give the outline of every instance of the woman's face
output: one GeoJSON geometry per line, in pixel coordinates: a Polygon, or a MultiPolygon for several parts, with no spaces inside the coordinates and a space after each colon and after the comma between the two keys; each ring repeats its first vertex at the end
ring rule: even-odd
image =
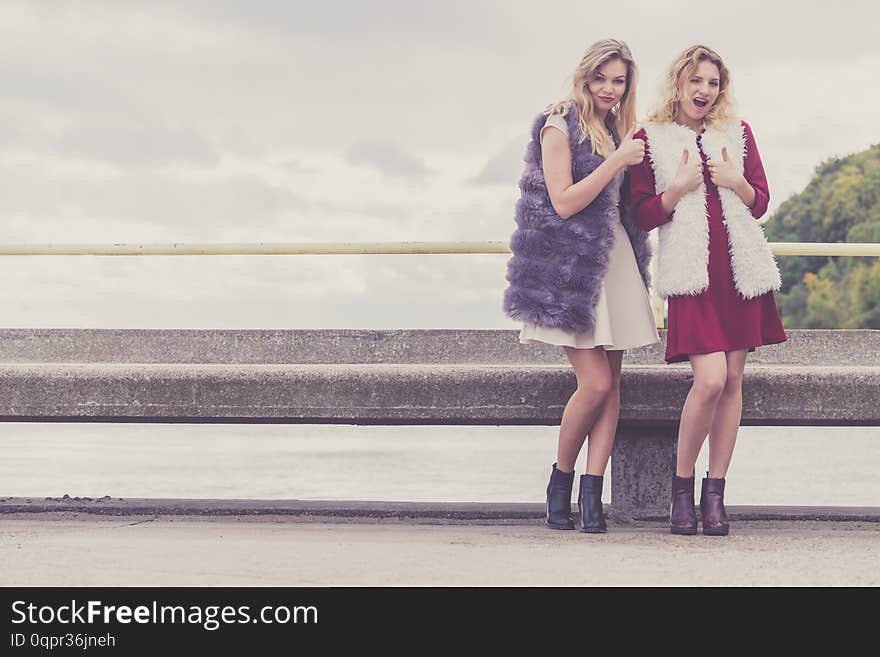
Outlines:
{"type": "Polygon", "coordinates": [[[692,123],[701,123],[714,105],[720,92],[720,72],[717,66],[709,60],[700,61],[695,71],[684,83],[682,97],[678,104],[679,116],[687,119],[692,123]]]}
{"type": "Polygon", "coordinates": [[[621,59],[612,59],[598,68],[593,79],[588,82],[588,89],[592,99],[594,107],[599,114],[603,115],[620,102],[626,92],[627,74],[627,66],[621,59]]]}

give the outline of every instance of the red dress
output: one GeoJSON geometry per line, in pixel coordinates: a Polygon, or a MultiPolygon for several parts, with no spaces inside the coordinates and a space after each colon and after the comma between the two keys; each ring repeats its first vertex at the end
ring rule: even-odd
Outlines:
{"type": "MultiPolygon", "coordinates": [[[[706,155],[700,150],[706,187],[709,231],[708,286],[700,295],[672,296],[668,298],[668,327],[665,359],[667,363],[686,361],[689,354],[700,354],[747,349],[751,351],[758,346],[783,342],[787,339],[772,291],[751,300],[744,299],[735,288],[731,269],[727,232],[723,222],[723,212],[717,187],[712,183],[706,163],[706,155]]],[[[661,196],[655,192],[655,179],[649,158],[647,154],[642,163],[631,168],[631,198],[637,221],[644,230],[649,231],[673,220],[662,209],[661,196]]],[[[750,213],[757,219],[766,212],[769,202],[769,192],[765,173],[750,127],[743,121],[745,140],[744,177],[755,190],[756,198],[750,213]]],[[[645,140],[649,152],[650,148],[644,129],[634,136],[645,140]]]]}

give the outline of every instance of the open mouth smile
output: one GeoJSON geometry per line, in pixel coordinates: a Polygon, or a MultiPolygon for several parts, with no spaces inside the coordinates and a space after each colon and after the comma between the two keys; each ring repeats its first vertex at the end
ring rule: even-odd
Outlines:
{"type": "Polygon", "coordinates": [[[703,99],[695,98],[693,101],[694,105],[700,109],[705,109],[708,105],[708,101],[707,99],[703,99]]]}

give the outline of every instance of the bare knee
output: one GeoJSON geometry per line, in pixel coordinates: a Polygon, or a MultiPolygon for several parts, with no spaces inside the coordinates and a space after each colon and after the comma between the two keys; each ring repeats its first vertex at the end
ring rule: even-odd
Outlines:
{"type": "Polygon", "coordinates": [[[743,372],[728,370],[724,388],[724,393],[728,394],[738,392],[741,390],[743,381],[743,372]]]}
{"type": "Polygon", "coordinates": [[[577,393],[589,404],[606,399],[612,389],[613,371],[603,350],[599,349],[579,350],[566,348],[566,353],[575,371],[578,386],[577,393]]]}
{"type": "Polygon", "coordinates": [[[586,394],[592,399],[599,399],[603,400],[608,397],[612,389],[613,384],[611,375],[607,372],[594,372],[590,375],[578,381],[578,390],[586,394]]]}
{"type": "Polygon", "coordinates": [[[725,389],[727,381],[725,372],[716,372],[695,378],[693,383],[692,390],[701,400],[709,402],[717,399],[725,389]]]}

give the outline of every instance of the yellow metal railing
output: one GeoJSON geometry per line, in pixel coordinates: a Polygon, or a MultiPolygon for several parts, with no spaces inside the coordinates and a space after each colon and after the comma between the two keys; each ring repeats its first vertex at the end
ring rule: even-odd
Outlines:
{"type": "Polygon", "coordinates": [[[0,245],[0,255],[74,255],[129,256],[152,255],[157,256],[228,255],[349,255],[372,254],[483,254],[510,253],[504,242],[299,242],[295,243],[166,243],[144,244],[44,244],[0,245]]]}
{"type": "MultiPolygon", "coordinates": [[[[159,256],[196,255],[342,255],[393,254],[510,254],[508,243],[499,241],[451,241],[447,242],[304,242],[282,243],[197,243],[113,244],[36,244],[0,245],[0,255],[77,255],[122,256],[155,255],[159,256]]],[[[870,256],[880,256],[880,243],[784,243],[776,242],[770,244],[775,255],[870,256]]]]}
{"type": "MultiPolygon", "coordinates": [[[[146,244],[46,244],[0,245],[0,255],[81,255],[104,256],[172,256],[213,255],[217,256],[250,255],[324,255],[435,254],[507,254],[511,252],[505,241],[453,241],[449,242],[349,242],[263,243],[168,243],[146,244]]],[[[775,243],[770,244],[774,255],[785,256],[805,255],[814,256],[880,256],[880,243],[775,243]]],[[[664,326],[664,301],[654,293],[652,303],[658,329],[664,326]]]]}

